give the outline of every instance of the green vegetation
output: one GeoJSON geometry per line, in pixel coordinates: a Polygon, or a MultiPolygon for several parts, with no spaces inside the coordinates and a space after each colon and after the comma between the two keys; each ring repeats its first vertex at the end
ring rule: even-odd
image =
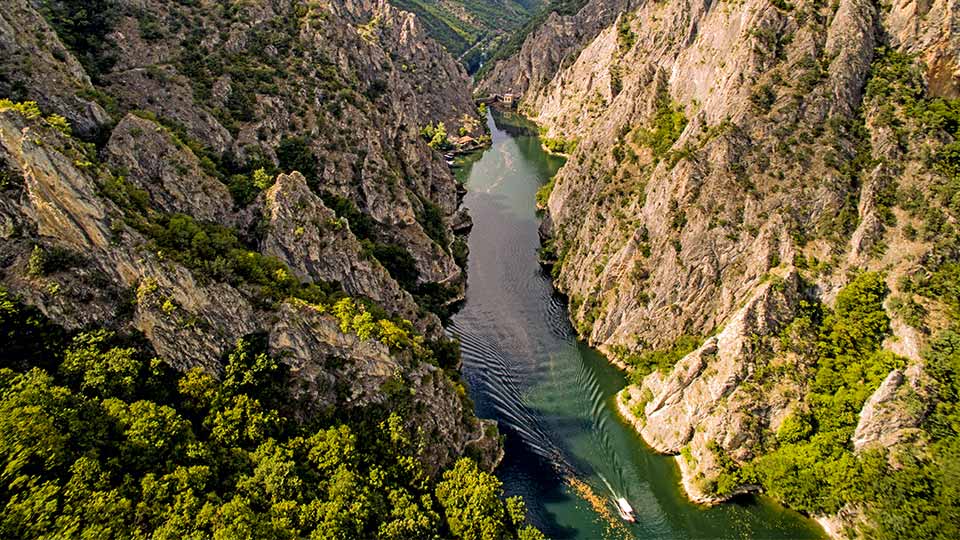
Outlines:
{"type": "MultiPolygon", "coordinates": [[[[435,283],[419,283],[420,275],[413,257],[405,247],[396,244],[380,241],[377,236],[375,222],[368,216],[357,209],[349,199],[330,193],[323,193],[321,196],[328,207],[334,210],[339,217],[347,220],[352,231],[363,244],[365,254],[377,260],[404,289],[411,293],[421,309],[435,313],[443,320],[452,315],[452,308],[449,303],[460,294],[459,288],[435,283]]],[[[423,209],[417,213],[417,218],[428,235],[446,250],[448,243],[446,229],[442,219],[442,210],[428,201],[423,201],[423,209]]]]}
{"type": "Polygon", "coordinates": [[[672,102],[664,90],[657,95],[656,107],[650,128],[638,130],[635,135],[636,144],[647,147],[651,150],[654,159],[658,161],[666,156],[686,127],[687,123],[683,106],[672,102]]]}
{"type": "Polygon", "coordinates": [[[0,101],[0,112],[8,110],[13,110],[29,120],[41,119],[46,125],[55,129],[68,137],[71,136],[71,128],[67,120],[61,115],[53,114],[43,117],[41,112],[36,102],[31,101],[19,102],[15,102],[9,99],[3,98],[0,101]]]}
{"type": "Polygon", "coordinates": [[[547,0],[546,4],[540,9],[517,31],[512,34],[503,44],[499,46],[480,70],[475,74],[475,78],[480,80],[488,73],[497,62],[504,60],[519,52],[527,37],[538,29],[547,19],[550,14],[554,12],[560,15],[574,15],[586,4],[588,0],[547,0]]]}
{"type": "Polygon", "coordinates": [[[435,150],[442,151],[448,151],[454,148],[449,140],[446,128],[443,122],[439,122],[435,125],[429,124],[422,128],[420,133],[424,140],[426,140],[429,146],[435,150]]]}
{"type": "Polygon", "coordinates": [[[442,209],[431,201],[424,199],[420,199],[422,209],[415,214],[417,220],[423,228],[425,233],[444,250],[448,252],[449,241],[446,224],[444,220],[442,209]]]}
{"type": "MultiPolygon", "coordinates": [[[[280,55],[292,54],[298,45],[296,39],[299,33],[301,10],[291,9],[275,17],[261,21],[249,30],[249,38],[239,50],[228,50],[221,47],[208,48],[204,45],[205,31],[198,27],[185,32],[176,66],[191,82],[195,101],[198,105],[211,104],[214,84],[222,76],[229,76],[230,84],[225,106],[211,107],[210,111],[235,137],[244,123],[249,122],[257,116],[257,95],[274,96],[281,92],[280,80],[289,75],[290,65],[277,59],[270,51],[280,55]]],[[[316,76],[319,88],[337,97],[329,102],[330,107],[338,106],[341,99],[355,99],[357,92],[348,90],[338,75],[337,70],[318,58],[316,76]]],[[[231,17],[243,8],[239,5],[224,7],[224,16],[231,17]]]]}
{"type": "Polygon", "coordinates": [[[301,137],[284,137],[280,142],[276,150],[278,164],[280,169],[288,172],[299,171],[305,178],[311,187],[317,187],[318,177],[317,160],[311,149],[308,141],[301,137]]]}
{"type": "Polygon", "coordinates": [[[84,259],[78,254],[68,249],[57,246],[43,247],[39,245],[35,245],[28,262],[27,269],[30,276],[43,276],[80,265],[84,259]]]}
{"type": "Polygon", "coordinates": [[[576,149],[578,143],[577,139],[567,140],[561,137],[546,137],[546,128],[538,127],[540,141],[545,149],[549,152],[557,154],[568,155],[572,154],[576,149]]]}
{"type": "Polygon", "coordinates": [[[544,538],[534,529],[523,526],[522,502],[503,499],[501,482],[465,457],[436,481],[429,479],[418,458],[420,450],[398,413],[385,408],[300,421],[288,390],[293,385],[286,366],[265,352],[265,341],[258,335],[243,339],[225,356],[223,374],[217,379],[198,369],[176,374],[137,341],[100,329],[68,335],[0,289],[0,327],[5,353],[0,379],[0,459],[5,472],[0,481],[6,502],[0,515],[0,536],[7,538],[125,537],[200,538],[519,538],[525,540],[544,538]]]}
{"type": "MultiPolygon", "coordinates": [[[[200,166],[205,173],[219,180],[227,186],[237,207],[244,207],[250,204],[260,192],[272,185],[278,170],[270,160],[264,156],[258,148],[248,148],[248,157],[244,163],[237,162],[236,156],[231,153],[219,154],[209,147],[189,135],[186,126],[168,118],[159,116],[151,111],[135,110],[130,113],[143,119],[152,121],[165,131],[177,146],[194,154],[199,161],[200,166]]],[[[291,152],[282,142],[276,152],[291,152]]],[[[289,167],[287,171],[298,170],[291,167],[291,162],[284,162],[289,167]]],[[[305,169],[311,171],[308,163],[305,169]]],[[[289,159],[288,155],[284,154],[284,159],[289,159]]],[[[302,163],[294,162],[297,166],[302,163]]]]}
{"type": "MultiPolygon", "coordinates": [[[[518,497],[512,497],[506,501],[506,506],[502,501],[502,487],[500,481],[492,475],[483,473],[471,459],[460,459],[452,470],[444,472],[442,481],[437,486],[436,495],[447,514],[447,521],[451,533],[458,538],[471,539],[494,539],[511,537],[510,529],[522,525],[526,511],[523,501],[518,497]]],[[[533,527],[528,526],[517,531],[521,540],[536,540],[546,538],[533,527]]]]}
{"type": "Polygon", "coordinates": [[[632,49],[636,41],[636,36],[631,27],[633,20],[633,13],[626,13],[621,18],[617,28],[617,35],[618,49],[621,55],[632,49]]]}
{"type": "Polygon", "coordinates": [[[573,153],[577,147],[578,141],[574,140],[567,140],[559,137],[555,138],[549,138],[545,137],[541,139],[544,147],[550,152],[552,153],[564,155],[569,155],[573,153]]]}
{"type": "Polygon", "coordinates": [[[324,203],[336,213],[339,218],[347,220],[351,230],[364,246],[364,253],[368,256],[375,258],[401,286],[409,291],[415,290],[419,279],[419,273],[412,255],[402,246],[378,241],[376,233],[376,222],[366,214],[358,210],[351,200],[325,191],[321,196],[324,203]]]}
{"type": "Polygon", "coordinates": [[[645,377],[654,371],[659,371],[665,373],[672,369],[678,361],[698,347],[703,340],[698,336],[683,335],[677,338],[670,346],[659,349],[647,350],[637,353],[632,353],[621,347],[612,347],[611,352],[615,358],[627,364],[630,368],[630,379],[633,384],[640,384],[645,377]]]}
{"type": "Polygon", "coordinates": [[[39,11],[55,30],[62,41],[74,54],[91,78],[96,81],[115,64],[116,59],[108,41],[103,39],[112,29],[120,15],[120,4],[114,0],[43,0],[39,3],[39,11]]]}
{"type": "Polygon", "coordinates": [[[473,1],[457,0],[449,4],[434,2],[427,0],[396,0],[392,3],[402,9],[415,13],[425,27],[429,35],[450,51],[455,57],[462,54],[473,45],[492,35],[517,29],[529,16],[531,10],[539,5],[539,0],[485,0],[473,1]]]}
{"type": "Polygon", "coordinates": [[[555,185],[556,177],[555,175],[550,178],[548,182],[537,189],[536,196],[537,209],[544,209],[546,208],[551,194],[555,185]]]}
{"type": "MultiPolygon", "coordinates": [[[[879,48],[872,66],[872,73],[866,90],[867,98],[879,108],[879,117],[903,137],[946,142],[937,146],[927,140],[928,165],[940,175],[933,186],[929,198],[917,188],[902,190],[897,197],[899,203],[911,216],[924,222],[921,230],[912,232],[935,245],[925,257],[924,268],[905,279],[899,285],[902,292],[910,294],[914,293],[944,302],[950,309],[953,320],[960,318],[960,244],[960,232],[954,224],[960,217],[960,116],[960,99],[931,98],[927,96],[921,68],[911,56],[884,48],[879,48]]],[[[906,312],[909,323],[919,327],[914,304],[905,304],[912,312],[906,312]]]]}
{"type": "Polygon", "coordinates": [[[131,224],[152,239],[151,247],[159,256],[175,260],[190,269],[199,279],[229,283],[237,287],[250,287],[256,299],[269,305],[293,297],[316,303],[324,302],[339,291],[339,284],[301,283],[283,261],[244,247],[233,230],[219,225],[199,222],[189,216],[181,214],[165,215],[152,213],[150,218],[131,220],[131,224]]]}
{"type": "MultiPolygon", "coordinates": [[[[955,474],[959,469],[946,452],[955,452],[960,425],[956,421],[957,385],[960,368],[956,334],[949,332],[937,340],[924,355],[931,366],[931,374],[940,382],[943,401],[929,421],[945,429],[931,431],[936,440],[927,454],[913,455],[909,449],[895,455],[900,467],[890,469],[883,450],[873,450],[857,456],[852,453],[850,440],[864,402],[892,369],[905,367],[905,359],[880,349],[883,341],[890,333],[890,323],[882,304],[888,292],[882,274],[865,271],[854,278],[838,295],[833,312],[818,304],[804,303],[803,313],[782,332],[783,346],[811,361],[811,373],[798,375],[811,381],[801,406],[782,422],[768,451],[738,470],[731,462],[710,487],[719,494],[729,494],[732,488],[743,483],[760,483],[767,494],[798,510],[812,514],[833,514],[846,504],[865,505],[878,529],[867,536],[881,538],[949,538],[957,535],[958,500],[955,496],[956,484],[940,476],[938,467],[955,474]]],[[[722,460],[730,460],[718,448],[722,460]]]]}

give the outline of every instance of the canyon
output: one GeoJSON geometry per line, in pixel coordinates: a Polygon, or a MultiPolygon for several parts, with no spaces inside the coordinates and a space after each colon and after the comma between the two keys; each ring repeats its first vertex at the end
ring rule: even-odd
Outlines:
{"type": "Polygon", "coordinates": [[[8,355],[0,369],[0,453],[5,465],[0,536],[18,538],[61,536],[499,538],[592,535],[620,493],[653,501],[634,530],[614,520],[617,535],[815,535],[810,517],[834,538],[950,538],[959,536],[960,419],[960,237],[960,12],[954,2],[611,0],[432,2],[422,1],[11,0],[0,12],[0,333],[8,355]],[[570,525],[553,515],[556,500],[569,501],[570,525]]]}

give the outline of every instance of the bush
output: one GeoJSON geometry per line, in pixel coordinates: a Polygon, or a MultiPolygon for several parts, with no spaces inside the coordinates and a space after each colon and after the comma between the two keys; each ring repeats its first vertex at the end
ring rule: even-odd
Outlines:
{"type": "Polygon", "coordinates": [[[453,301],[461,295],[462,291],[461,287],[451,286],[432,282],[418,285],[415,289],[411,291],[416,301],[422,309],[436,314],[441,320],[446,322],[453,314],[454,310],[453,301]]]}
{"type": "Polygon", "coordinates": [[[792,325],[791,335],[814,335],[815,347],[795,347],[796,352],[817,355],[809,391],[803,399],[813,414],[796,413],[785,419],[776,435],[781,447],[750,462],[741,472],[744,481],[760,483],[769,495],[800,511],[819,514],[837,512],[844,504],[864,502],[860,481],[862,465],[850,450],[848,444],[865,401],[892,369],[904,367],[905,360],[879,348],[891,329],[882,304],[887,292],[882,273],[865,272],[858,275],[838,293],[835,311],[831,312],[822,307],[808,308],[802,325],[792,325]],[[822,318],[815,315],[820,312],[826,313],[822,318]]]}
{"type": "Polygon", "coordinates": [[[429,124],[421,129],[421,135],[432,149],[440,151],[448,151],[453,149],[453,145],[449,141],[446,128],[443,122],[439,122],[435,125],[429,124]]]}
{"type": "Polygon", "coordinates": [[[68,249],[55,246],[44,248],[39,245],[35,245],[28,260],[27,269],[29,275],[36,276],[43,276],[65,270],[69,269],[82,263],[82,259],[79,255],[68,249]]]}
{"type": "Polygon", "coordinates": [[[627,13],[622,16],[619,24],[617,28],[617,36],[618,48],[621,55],[632,49],[636,41],[636,36],[632,30],[631,25],[633,19],[632,14],[627,13]]]}
{"type": "Polygon", "coordinates": [[[703,339],[697,336],[684,335],[678,338],[669,347],[630,354],[622,354],[620,359],[630,366],[630,379],[635,384],[640,384],[645,376],[656,370],[666,372],[673,368],[679,360],[697,348],[703,339]]]}
{"type": "Polygon", "coordinates": [[[419,273],[415,260],[406,248],[398,245],[365,241],[365,247],[372,256],[377,259],[397,282],[405,289],[409,291],[415,290],[419,277],[419,273]]]}
{"type": "Polygon", "coordinates": [[[276,258],[260,254],[241,245],[234,230],[219,225],[202,223],[187,215],[176,214],[156,216],[152,221],[138,224],[139,228],[152,239],[152,247],[163,257],[168,257],[191,269],[199,279],[226,282],[238,287],[251,286],[256,298],[270,305],[291,296],[319,304],[340,293],[340,286],[336,283],[300,283],[286,264],[276,258]]]}
{"type": "Polygon", "coordinates": [[[547,183],[541,186],[538,189],[536,193],[536,203],[538,208],[545,209],[548,205],[549,198],[555,185],[556,176],[552,176],[547,183]]]}
{"type": "Polygon", "coordinates": [[[424,199],[420,199],[422,207],[416,215],[417,220],[423,228],[425,233],[445,251],[449,251],[449,240],[447,230],[447,225],[445,221],[442,209],[431,201],[424,199]]]}
{"type": "Polygon", "coordinates": [[[469,253],[469,247],[467,242],[465,239],[458,236],[454,240],[451,246],[451,254],[457,265],[464,269],[467,268],[469,253]]]}
{"type": "Polygon", "coordinates": [[[56,2],[48,1],[43,2],[40,11],[49,22],[65,45],[75,54],[87,73],[96,83],[114,64],[116,59],[109,41],[104,39],[112,30],[121,13],[121,6],[114,0],[61,0],[56,2]]]}
{"type": "Polygon", "coordinates": [[[651,128],[638,130],[636,136],[636,143],[650,148],[654,158],[657,161],[666,156],[686,127],[687,122],[682,105],[672,103],[665,90],[658,94],[651,128]]]}
{"type": "Polygon", "coordinates": [[[328,192],[322,192],[320,196],[326,206],[335,212],[338,217],[346,219],[350,226],[351,230],[357,238],[362,239],[373,240],[376,228],[376,222],[366,214],[358,210],[351,200],[341,196],[328,192]]]}

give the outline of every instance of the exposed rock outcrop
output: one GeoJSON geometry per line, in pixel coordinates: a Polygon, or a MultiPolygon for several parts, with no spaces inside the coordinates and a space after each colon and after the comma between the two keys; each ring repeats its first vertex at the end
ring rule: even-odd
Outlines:
{"type": "Polygon", "coordinates": [[[745,462],[754,456],[753,450],[760,446],[764,429],[775,428],[796,403],[799,382],[784,378],[778,381],[766,379],[771,357],[758,346],[761,338],[777,334],[784,325],[792,319],[799,299],[798,277],[794,271],[784,277],[764,284],[729,321],[721,332],[679,361],[669,373],[654,372],[647,376],[639,387],[630,389],[619,399],[621,412],[631,418],[646,441],[658,452],[683,455],[679,458],[685,489],[692,500],[709,503],[726,499],[712,494],[705,488],[723,468],[710,444],[716,443],[721,451],[728,452],[738,461],[745,462]]]}
{"type": "Polygon", "coordinates": [[[198,158],[187,148],[176,144],[168,129],[152,121],[129,114],[114,128],[106,148],[108,163],[125,171],[127,179],[150,195],[152,203],[164,212],[190,214],[198,219],[230,225],[233,220],[233,205],[230,193],[226,186],[203,171],[198,158]]]}
{"type": "Polygon", "coordinates": [[[0,14],[0,55],[3,59],[0,69],[0,95],[21,101],[28,100],[36,101],[46,110],[59,113],[67,118],[78,133],[91,136],[96,136],[100,129],[110,122],[109,116],[98,103],[86,96],[92,95],[94,90],[88,74],[38,12],[33,9],[29,0],[10,0],[0,14]]]}
{"type": "Polygon", "coordinates": [[[884,448],[889,448],[899,444],[925,439],[924,431],[920,427],[927,411],[925,404],[930,402],[932,396],[930,390],[931,382],[919,363],[914,363],[905,370],[894,369],[888,375],[863,406],[852,440],[854,451],[859,452],[874,445],[884,448]]]}
{"type": "Polygon", "coordinates": [[[349,224],[339,218],[309,189],[303,176],[297,172],[290,175],[280,175],[273,186],[264,193],[264,218],[267,232],[262,243],[264,252],[285,261],[302,279],[340,283],[346,292],[352,295],[367,296],[377,304],[402,317],[417,322],[423,331],[435,336],[440,330],[439,320],[433,315],[420,316],[418,307],[409,293],[403,290],[382,266],[370,255],[363,256],[364,249],[349,229],[349,224]]]}
{"type": "MultiPolygon", "coordinates": [[[[574,16],[550,16],[514,56],[495,65],[479,87],[490,94],[521,93],[519,109],[541,125],[546,137],[576,150],[555,178],[542,231],[550,238],[559,270],[555,285],[571,298],[571,318],[582,337],[619,358],[669,346],[685,335],[711,336],[667,373],[654,373],[623,393],[617,405],[655,449],[678,456],[685,487],[693,499],[711,503],[758,486],[740,485],[716,497],[711,480],[758,455],[786,417],[802,406],[809,384],[794,378],[809,371],[809,362],[779,348],[779,329],[795,318],[802,299],[830,305],[858,270],[884,271],[888,288],[914,311],[913,325],[927,313],[950,311],[933,294],[917,305],[910,280],[923,281],[933,266],[956,258],[955,246],[931,233],[919,235],[920,217],[956,216],[940,207],[938,191],[950,174],[935,170],[929,157],[955,139],[955,131],[932,128],[898,107],[901,87],[914,99],[957,96],[958,11],[947,1],[884,6],[861,0],[841,0],[828,8],[809,2],[627,2],[592,0],[574,16]],[[897,207],[897,198],[906,192],[935,207],[925,213],[897,207]]],[[[922,421],[934,398],[919,354],[928,335],[948,325],[945,317],[928,316],[923,331],[908,327],[907,317],[887,303],[893,332],[883,347],[906,357],[865,403],[850,444],[854,449],[923,447],[922,421]]],[[[843,526],[855,531],[863,522],[863,507],[841,510],[843,526]]]]}
{"type": "Polygon", "coordinates": [[[468,453],[491,469],[503,453],[495,427],[475,418],[461,384],[430,363],[430,340],[442,339],[442,328],[369,252],[374,241],[409,257],[422,282],[461,286],[463,272],[448,251],[453,222],[463,225],[455,182],[443,159],[418,135],[421,125],[443,121],[454,134],[464,123],[468,131],[478,124],[463,68],[424,34],[416,19],[384,2],[360,1],[313,5],[306,13],[292,5],[263,3],[237,6],[235,16],[209,6],[148,0],[110,4],[103,49],[86,54],[110,54],[111,62],[99,62],[95,89],[72,51],[66,50],[50,24],[29,3],[17,1],[0,19],[0,95],[16,85],[40,102],[41,115],[23,114],[8,104],[0,113],[0,284],[67,330],[98,327],[142,335],[154,353],[180,371],[198,367],[219,376],[226,353],[244,336],[264,335],[272,353],[291,368],[303,417],[333,410],[350,414],[401,407],[431,475],[468,453]],[[381,323],[418,345],[385,345],[329,314],[343,293],[368,302],[381,323]],[[111,105],[112,121],[99,105],[76,97],[89,94],[111,105]],[[327,195],[340,202],[341,217],[322,202],[327,195]],[[29,55],[35,67],[8,78],[29,55]],[[75,136],[54,116],[67,116],[75,136]],[[363,226],[366,237],[359,240],[352,229],[363,226]],[[154,26],[139,24],[148,14],[154,26]]]}

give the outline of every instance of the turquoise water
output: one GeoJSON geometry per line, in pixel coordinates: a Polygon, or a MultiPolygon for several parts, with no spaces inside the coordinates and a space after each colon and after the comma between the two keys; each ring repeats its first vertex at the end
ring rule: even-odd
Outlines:
{"type": "Polygon", "coordinates": [[[491,149],[462,161],[456,175],[469,189],[464,201],[475,223],[470,239],[467,300],[449,328],[462,341],[465,374],[480,417],[497,419],[506,438],[506,456],[497,473],[509,495],[524,495],[532,521],[553,539],[635,538],[640,539],[802,539],[823,537],[816,523],[760,497],[750,497],[708,509],[687,502],[679,486],[679,473],[672,458],[653,453],[615,413],[614,395],[626,385],[626,378],[600,355],[578,341],[568,321],[566,306],[537,262],[538,221],[534,208],[535,191],[564,164],[561,158],[543,153],[534,130],[519,119],[498,114],[487,119],[494,139],[491,149]],[[637,522],[631,525],[614,518],[613,497],[626,497],[636,512],[637,522]],[[583,483],[596,495],[608,519],[570,487],[568,477],[583,483]]]}

